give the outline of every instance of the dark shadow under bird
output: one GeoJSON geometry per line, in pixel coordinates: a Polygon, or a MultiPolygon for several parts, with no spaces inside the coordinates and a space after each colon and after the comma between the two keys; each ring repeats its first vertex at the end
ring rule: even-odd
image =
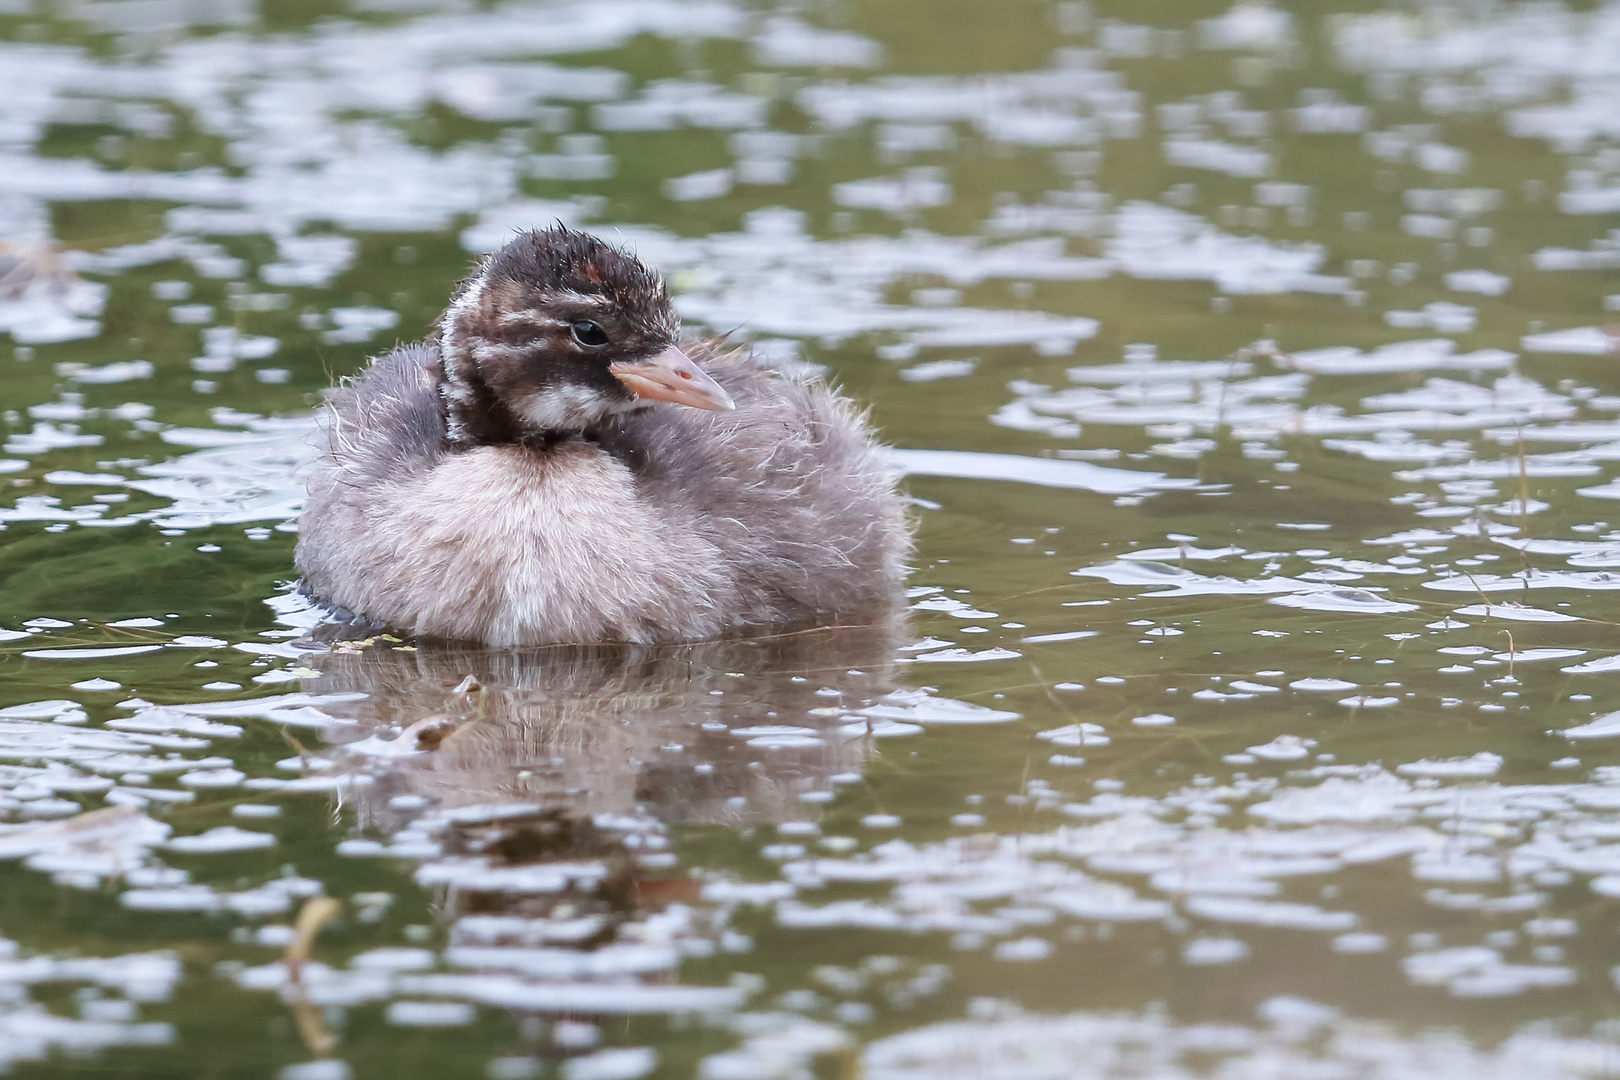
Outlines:
{"type": "Polygon", "coordinates": [[[753,628],[875,621],[894,608],[911,540],[904,505],[863,414],[825,385],[791,381],[711,344],[677,345],[679,322],[659,277],[635,259],[589,235],[560,227],[521,234],[484,261],[458,288],[432,337],[384,356],[333,392],[324,413],[322,445],[310,475],[296,558],[306,591],[322,602],[412,634],[509,646],[612,640],[650,643],[708,639],[753,628]]]}

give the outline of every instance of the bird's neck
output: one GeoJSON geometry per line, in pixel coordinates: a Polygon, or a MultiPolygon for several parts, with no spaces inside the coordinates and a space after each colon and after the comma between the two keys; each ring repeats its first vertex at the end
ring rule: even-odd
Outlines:
{"type": "Polygon", "coordinates": [[[520,442],[524,440],[524,431],[508,407],[471,366],[444,349],[442,356],[443,379],[438,389],[446,423],[446,436],[452,445],[462,447],[520,442]]]}
{"type": "Polygon", "coordinates": [[[440,356],[440,384],[438,389],[446,426],[446,436],[451,445],[461,448],[522,441],[523,430],[516,416],[480,373],[473,357],[474,341],[465,324],[466,320],[478,313],[487,283],[477,275],[463,283],[429,342],[437,345],[440,356]]]}

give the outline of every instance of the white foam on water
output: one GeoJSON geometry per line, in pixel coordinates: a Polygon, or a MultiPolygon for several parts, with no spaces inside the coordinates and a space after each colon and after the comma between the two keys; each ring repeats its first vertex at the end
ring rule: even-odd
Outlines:
{"type": "Polygon", "coordinates": [[[1426,588],[1448,592],[1492,593],[1544,589],[1557,589],[1610,590],[1620,588],[1620,576],[1606,571],[1536,571],[1532,570],[1506,575],[1488,574],[1457,574],[1421,583],[1426,588]]]}
{"type": "Polygon", "coordinates": [[[154,733],[174,732],[210,738],[239,738],[244,729],[235,725],[217,723],[203,719],[191,713],[164,707],[139,708],[130,716],[112,718],[105,722],[105,727],[115,730],[154,733]]]}
{"type": "Polygon", "coordinates": [[[1319,590],[1320,584],[1283,577],[1269,577],[1242,579],[1225,576],[1210,576],[1156,562],[1134,562],[1121,560],[1072,571],[1073,576],[1101,578],[1113,584],[1163,587],[1143,595],[1154,597],[1173,597],[1203,595],[1268,595],[1319,590]]]}
{"type": "Polygon", "coordinates": [[[921,690],[892,692],[876,704],[856,710],[860,715],[880,720],[890,720],[920,724],[967,725],[1002,723],[1019,719],[1020,713],[937,696],[921,690]]]}
{"type": "Polygon", "coordinates": [[[1301,760],[1311,753],[1311,744],[1297,736],[1289,735],[1280,735],[1275,739],[1264,745],[1247,747],[1247,752],[1255,757],[1272,761],[1286,761],[1301,760]]]}
{"type": "Polygon", "coordinates": [[[953,663],[976,662],[1016,659],[1023,655],[1019,652],[1000,647],[994,647],[989,649],[976,651],[960,648],[953,648],[915,654],[911,661],[918,663],[953,663]]]}
{"type": "Polygon", "coordinates": [[[65,660],[98,659],[131,656],[160,650],[162,645],[140,645],[138,646],[125,646],[86,648],[67,648],[24,651],[22,655],[36,659],[56,659],[65,660]]]}
{"type": "MultiPolygon", "coordinates": [[[[1114,223],[1114,234],[1105,251],[1127,276],[1148,280],[1208,280],[1224,293],[1239,295],[1268,294],[1294,291],[1339,293],[1348,287],[1348,279],[1316,274],[1326,257],[1323,248],[1313,244],[1284,247],[1256,237],[1235,237],[1220,231],[1196,215],[1142,200],[1122,205],[1114,223]]],[[[1259,160],[1243,158],[1250,169],[1259,160]]]]}
{"type": "Polygon", "coordinates": [[[1190,914],[1215,921],[1279,928],[1324,932],[1342,932],[1357,925],[1357,918],[1353,913],[1325,910],[1313,905],[1211,896],[1199,896],[1190,899],[1186,906],[1190,914]]]}
{"type": "Polygon", "coordinates": [[[1311,677],[1313,678],[1298,678],[1287,685],[1293,690],[1305,690],[1314,693],[1342,693],[1346,690],[1356,690],[1358,683],[1346,682],[1341,678],[1311,677]]]}
{"type": "Polygon", "coordinates": [[[1448,778],[1474,778],[1494,776],[1499,770],[1503,762],[1502,756],[1488,751],[1483,751],[1470,757],[1441,760],[1422,760],[1399,765],[1396,770],[1397,774],[1409,776],[1448,778]]]}
{"type": "Polygon", "coordinates": [[[1604,328],[1596,327],[1583,327],[1563,330],[1529,334],[1521,338],[1520,347],[1527,352],[1607,356],[1617,351],[1617,339],[1604,328]]]}
{"type": "Polygon", "coordinates": [[[1168,560],[1185,561],[1203,561],[1216,560],[1244,554],[1246,549],[1233,546],[1218,548],[1202,548],[1192,545],[1182,545],[1177,547],[1153,548],[1144,548],[1122,553],[1119,558],[1129,561],[1163,562],[1168,560]]]}
{"type": "Polygon", "coordinates": [[[1105,734],[1105,729],[1100,725],[1088,723],[1066,725],[1037,733],[1037,738],[1060,747],[1105,746],[1110,744],[1112,740],[1105,734]]]}
{"type": "MultiPolygon", "coordinates": [[[[1193,1075],[1213,1059],[1222,1072],[1237,1077],[1275,1068],[1279,1075],[1307,1075],[1323,1069],[1353,1068],[1358,1075],[1385,1080],[1417,1074],[1443,1080],[1534,1075],[1566,1080],[1597,1075],[1584,1064],[1612,1052],[1612,1042],[1598,1032],[1549,1036],[1534,1022],[1517,1028],[1499,1043],[1483,1046],[1428,1031],[1413,1034],[1394,1023],[1342,1016],[1330,1007],[1293,999],[1309,1009],[1261,1009],[1261,1024],[1180,1022],[1167,1012],[1076,1010],[1060,1015],[1016,1013],[990,1019],[945,1021],[886,1036],[867,1045],[862,1054],[863,1074],[877,1080],[1046,1080],[1074,1075],[1066,1064],[1078,1061],[1127,1061],[1141,1075],[1166,1076],[1193,1075]]],[[[1125,1073],[1104,1066],[1096,1076],[1117,1076],[1125,1073]]]]}
{"type": "Polygon", "coordinates": [[[1316,611],[1347,613],[1390,614],[1417,610],[1419,605],[1391,600],[1363,589],[1338,588],[1334,589],[1306,591],[1272,598],[1269,602],[1276,605],[1316,611]]]}
{"type": "Polygon", "coordinates": [[[1567,622],[1580,621],[1579,617],[1545,609],[1539,609],[1509,601],[1500,603],[1471,605],[1455,609],[1455,614],[1467,616],[1522,622],[1567,622]]]}
{"type": "Polygon", "coordinates": [[[1448,339],[1427,339],[1385,345],[1367,352],[1349,347],[1331,347],[1290,353],[1283,357],[1289,367],[1316,375],[1361,375],[1440,370],[1481,371],[1504,370],[1510,367],[1516,358],[1515,354],[1497,349],[1486,349],[1460,354],[1456,352],[1456,343],[1448,339]]]}
{"type": "Polygon", "coordinates": [[[165,844],[169,850],[191,854],[211,854],[262,849],[276,845],[276,837],[272,834],[242,830],[232,826],[220,826],[200,834],[173,838],[165,844]]]}
{"type": "Polygon", "coordinates": [[[1068,631],[1028,636],[1021,639],[1024,644],[1039,644],[1078,640],[1098,636],[1099,631],[1080,630],[1082,631],[1068,631]]]}
{"type": "Polygon", "coordinates": [[[1185,168],[1202,169],[1241,178],[1257,178],[1270,175],[1274,168],[1274,156],[1262,148],[1216,140],[1173,137],[1163,141],[1164,160],[1169,164],[1185,168]]]}
{"type": "Polygon", "coordinates": [[[434,1028],[467,1026],[475,1020],[476,1011],[470,1004],[459,1002],[442,1002],[401,1000],[390,1003],[385,1013],[385,1022],[394,1027],[434,1028]]]}
{"type": "MultiPolygon", "coordinates": [[[[1454,271],[1447,273],[1444,278],[1445,287],[1454,291],[1474,293],[1493,297],[1502,295],[1510,288],[1512,281],[1506,276],[1488,270],[1479,269],[1454,271]]],[[[1530,346],[1524,346],[1530,352],[1530,346]]]]}
{"type": "Polygon", "coordinates": [[[984,479],[1060,488],[1081,489],[1107,494],[1115,494],[1192,487],[1192,481],[1168,478],[1160,473],[1141,473],[1080,462],[962,451],[889,449],[885,457],[905,475],[945,476],[963,479],[984,479]]]}
{"type": "Polygon", "coordinates": [[[1620,736],[1620,711],[1602,715],[1585,724],[1559,730],[1554,733],[1571,740],[1602,739],[1620,736]]]}
{"type": "Polygon", "coordinates": [[[567,1060],[560,1071],[565,1080],[638,1080],[656,1070],[659,1060],[657,1052],[649,1047],[605,1049],[567,1060]]]}
{"type": "Polygon", "coordinates": [[[404,975],[395,980],[398,992],[457,998],[498,1008],[622,1015],[657,1013],[696,1013],[734,1009],[744,999],[741,992],[732,988],[671,985],[576,983],[532,983],[508,976],[460,975],[404,975]]]}

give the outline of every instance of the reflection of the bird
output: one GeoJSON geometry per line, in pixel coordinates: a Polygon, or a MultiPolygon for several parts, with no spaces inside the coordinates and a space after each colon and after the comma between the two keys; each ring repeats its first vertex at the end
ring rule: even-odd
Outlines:
{"type": "Polygon", "coordinates": [[[777,823],[811,819],[838,779],[852,778],[871,745],[860,709],[894,690],[899,624],[885,624],[716,641],[676,647],[606,645],[501,651],[425,641],[411,647],[340,642],[309,661],[321,671],[319,690],[353,699],[328,709],[346,722],[330,729],[327,756],[339,771],[365,774],[368,782],[352,787],[360,826],[391,837],[383,852],[427,858],[418,879],[448,886],[444,901],[456,912],[501,908],[522,891],[526,912],[592,897],[619,911],[679,893],[682,886],[646,874],[672,862],[664,825],[777,823]],[[579,870],[541,904],[519,871],[549,866],[579,870]]]}
{"type": "MultiPolygon", "coordinates": [[[[599,1017],[649,1013],[699,1015],[719,1024],[748,998],[745,989],[680,982],[684,957],[753,947],[730,923],[735,901],[713,872],[690,878],[679,870],[665,829],[672,824],[775,824],[813,833],[816,807],[873,752],[867,718],[857,711],[896,691],[896,652],[904,624],[835,628],[662,648],[613,644],[514,652],[384,638],[336,642],[304,659],[322,675],[310,685],[331,717],[326,749],[305,758],[311,768],[353,777],[341,786],[364,834],[339,845],[345,855],[401,858],[436,898],[448,945],[429,963],[406,949],[378,954],[400,967],[380,982],[375,972],[303,963],[296,999],[317,1004],[387,995],[472,1002],[517,1013],[526,1056],[534,1065],[587,1051],[601,1036],[599,1017]]],[[[328,1041],[310,1038],[311,1052],[330,1052],[328,1041]]]]}
{"type": "MultiPolygon", "coordinates": [[[[540,1059],[578,1053],[598,1029],[578,1020],[631,1012],[700,1012],[718,1017],[743,1002],[737,988],[682,985],[676,978],[682,957],[750,947],[729,925],[730,906],[705,900],[705,881],[680,874],[664,826],[678,824],[807,824],[836,782],[852,778],[871,745],[862,709],[895,690],[900,623],[665,647],[606,645],[513,652],[432,643],[340,642],[305,661],[322,673],[309,687],[328,696],[323,708],[338,718],[320,755],[332,770],[366,778],[346,786],[363,830],[381,839],[355,838],[339,851],[415,859],[415,879],[435,892],[450,940],[441,961],[450,971],[395,975],[390,992],[468,1000],[515,1010],[536,1040],[524,1051],[540,1059]],[[541,1018],[576,1017],[553,1025],[541,1018]]],[[[309,1000],[348,992],[344,973],[320,973],[332,986],[309,985],[309,1000]]]]}
{"type": "Polygon", "coordinates": [[[311,662],[322,672],[321,692],[364,692],[366,696],[330,710],[352,723],[331,732],[340,761],[373,774],[365,807],[376,825],[389,827],[386,805],[458,807],[517,802],[566,816],[641,813],[667,823],[779,821],[810,816],[803,794],[828,788],[830,777],[857,768],[865,749],[851,713],[894,689],[896,626],[818,629],[673,647],[606,645],[503,651],[422,642],[414,649],[339,645],[311,662]]]}

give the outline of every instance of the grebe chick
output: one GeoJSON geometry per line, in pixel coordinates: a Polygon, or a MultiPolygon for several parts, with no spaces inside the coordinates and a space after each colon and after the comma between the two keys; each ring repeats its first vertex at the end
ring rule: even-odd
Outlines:
{"type": "Polygon", "coordinates": [[[893,609],[910,545],[908,518],[872,433],[854,404],[825,386],[787,380],[711,344],[677,345],[679,321],[657,273],[591,235],[559,227],[523,233],[483,261],[459,287],[427,342],[398,348],[332,392],[323,413],[320,453],[310,472],[296,555],[304,590],[322,602],[409,634],[510,646],[615,640],[647,643],[709,639],[737,630],[874,621],[893,609]]]}

